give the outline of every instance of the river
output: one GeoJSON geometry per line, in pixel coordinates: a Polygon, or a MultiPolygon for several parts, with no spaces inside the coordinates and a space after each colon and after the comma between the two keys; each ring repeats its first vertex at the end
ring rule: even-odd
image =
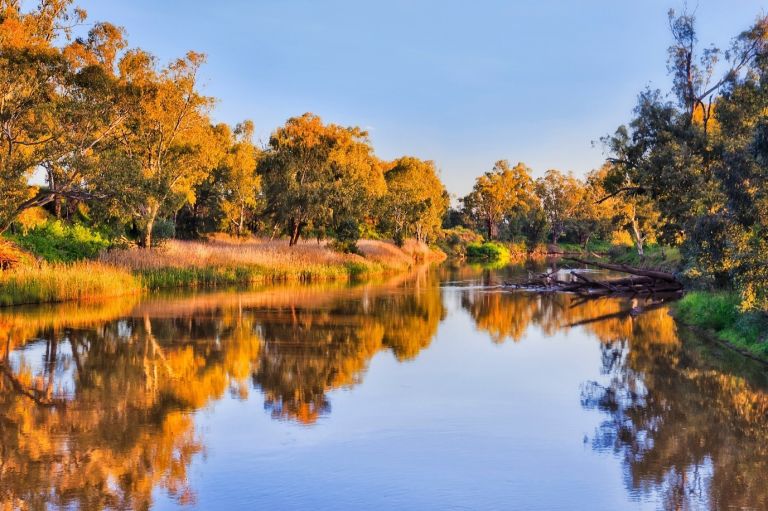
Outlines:
{"type": "Polygon", "coordinates": [[[768,509],[768,379],[766,367],[726,350],[675,324],[665,305],[606,299],[586,301],[566,294],[535,295],[496,288],[501,281],[529,269],[511,266],[499,269],[443,266],[375,282],[351,285],[294,286],[128,297],[103,303],[0,309],[0,340],[4,341],[0,403],[0,500],[10,509],[480,509],[561,510],[720,509],[768,509]]]}

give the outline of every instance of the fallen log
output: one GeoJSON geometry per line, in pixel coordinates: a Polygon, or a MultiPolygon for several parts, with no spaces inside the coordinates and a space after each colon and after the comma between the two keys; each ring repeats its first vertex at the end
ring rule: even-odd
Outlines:
{"type": "Polygon", "coordinates": [[[591,261],[573,257],[566,257],[566,259],[583,264],[609,270],[641,276],[643,276],[659,280],[664,280],[670,282],[678,282],[677,278],[671,273],[654,270],[648,270],[632,267],[622,264],[616,264],[604,263],[596,261],[591,261]]]}
{"type": "Polygon", "coordinates": [[[642,269],[620,264],[612,264],[585,260],[573,257],[569,259],[579,263],[617,272],[629,274],[629,276],[602,280],[590,277],[576,270],[570,270],[570,274],[573,280],[563,280],[557,277],[557,270],[537,275],[529,274],[529,281],[517,283],[505,283],[504,286],[538,292],[568,292],[578,294],[586,298],[616,295],[632,295],[653,296],[659,294],[673,294],[682,291],[683,287],[674,275],[663,271],[642,269]]]}

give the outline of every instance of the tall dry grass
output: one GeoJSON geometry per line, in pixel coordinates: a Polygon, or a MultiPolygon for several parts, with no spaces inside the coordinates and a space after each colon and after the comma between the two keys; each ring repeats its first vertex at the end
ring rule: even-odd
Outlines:
{"type": "Polygon", "coordinates": [[[304,242],[290,248],[287,242],[252,239],[242,240],[220,237],[206,242],[172,241],[160,248],[149,250],[129,249],[113,250],[102,254],[99,261],[64,264],[25,264],[0,272],[0,306],[93,300],[121,295],[138,293],[142,290],[188,286],[250,284],[255,283],[337,281],[404,271],[414,266],[415,262],[433,259],[435,255],[424,245],[412,244],[401,249],[390,243],[361,239],[359,246],[362,255],[338,253],[324,243],[304,242]]]}
{"type": "Polygon", "coordinates": [[[173,287],[187,285],[213,285],[281,281],[304,281],[341,280],[359,276],[406,270],[411,267],[418,258],[389,243],[362,239],[359,244],[362,255],[339,253],[329,248],[325,243],[302,242],[290,248],[284,240],[272,241],[252,238],[243,240],[223,237],[218,237],[205,242],[173,240],[161,247],[150,250],[133,249],[113,250],[102,255],[101,262],[138,273],[142,277],[149,288],[173,287]]]}
{"type": "Polygon", "coordinates": [[[68,264],[44,264],[37,266],[20,266],[10,270],[0,271],[0,306],[59,302],[76,300],[84,301],[137,293],[142,289],[141,281],[134,276],[122,269],[96,262],[79,262],[68,264]]]}

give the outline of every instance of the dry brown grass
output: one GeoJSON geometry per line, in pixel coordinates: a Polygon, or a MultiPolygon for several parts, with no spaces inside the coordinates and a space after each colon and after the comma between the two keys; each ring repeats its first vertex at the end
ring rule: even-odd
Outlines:
{"type": "Polygon", "coordinates": [[[287,241],[281,240],[272,241],[253,238],[241,240],[231,238],[217,237],[206,242],[188,241],[170,241],[160,248],[149,250],[134,249],[114,250],[103,254],[100,261],[135,271],[142,271],[169,268],[232,266],[255,266],[278,271],[305,270],[334,267],[345,267],[351,263],[366,266],[380,265],[387,269],[407,269],[418,260],[425,260],[424,254],[430,253],[428,247],[412,245],[407,252],[390,243],[370,240],[361,240],[358,245],[363,255],[343,254],[330,249],[325,242],[318,243],[314,241],[301,242],[290,248],[287,241]]]}

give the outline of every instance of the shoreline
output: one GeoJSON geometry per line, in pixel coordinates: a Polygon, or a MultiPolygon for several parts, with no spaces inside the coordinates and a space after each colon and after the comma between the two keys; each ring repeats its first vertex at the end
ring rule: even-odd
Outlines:
{"type": "Polygon", "coordinates": [[[0,272],[0,307],[9,307],[77,301],[86,302],[169,289],[266,285],[285,283],[354,282],[411,271],[415,266],[445,261],[445,254],[421,244],[411,243],[401,248],[387,242],[360,239],[360,254],[344,254],[335,252],[324,244],[306,242],[290,248],[285,242],[267,242],[263,240],[242,240],[216,239],[203,242],[172,241],[165,247],[148,251],[137,249],[118,249],[106,252],[97,261],[80,261],[68,263],[38,263],[0,272]]]}
{"type": "Polygon", "coordinates": [[[701,333],[719,344],[745,356],[768,365],[768,316],[762,311],[741,311],[739,298],[735,293],[720,291],[688,291],[682,298],[673,304],[670,313],[678,322],[701,333]]]}

